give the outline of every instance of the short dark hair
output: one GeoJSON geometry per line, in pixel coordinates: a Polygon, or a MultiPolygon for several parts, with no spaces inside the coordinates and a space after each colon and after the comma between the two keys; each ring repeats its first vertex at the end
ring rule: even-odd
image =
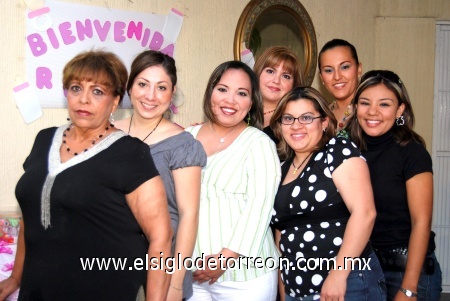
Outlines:
{"type": "Polygon", "coordinates": [[[321,58],[322,54],[328,50],[332,49],[336,47],[348,47],[351,53],[352,58],[353,58],[358,66],[359,62],[358,55],[356,49],[352,44],[345,40],[341,39],[333,39],[324,44],[322,48],[319,53],[318,59],[318,63],[319,73],[321,72],[321,58]]]}
{"type": "Polygon", "coordinates": [[[111,52],[99,50],[90,50],[77,55],[66,64],[63,70],[63,89],[68,90],[71,82],[75,80],[80,81],[91,81],[105,86],[115,97],[120,95],[119,104],[122,102],[125,91],[128,74],[126,67],[118,56],[111,52]]]}
{"type": "Polygon", "coordinates": [[[161,66],[165,70],[171,81],[172,85],[172,92],[177,83],[177,71],[174,59],[168,55],[163,53],[159,51],[150,50],[146,50],[138,55],[133,61],[131,66],[129,80],[128,78],[127,89],[128,95],[132,87],[135,79],[141,72],[150,67],[155,66],[161,66]]]}
{"type": "Polygon", "coordinates": [[[228,61],[219,65],[213,72],[210,77],[204,94],[203,103],[203,110],[207,119],[213,122],[217,121],[211,107],[211,98],[214,88],[218,83],[225,72],[230,69],[235,69],[244,71],[249,77],[251,85],[251,108],[249,112],[250,116],[250,125],[259,129],[263,129],[263,108],[259,85],[259,81],[253,70],[244,63],[239,61],[228,61]]]}

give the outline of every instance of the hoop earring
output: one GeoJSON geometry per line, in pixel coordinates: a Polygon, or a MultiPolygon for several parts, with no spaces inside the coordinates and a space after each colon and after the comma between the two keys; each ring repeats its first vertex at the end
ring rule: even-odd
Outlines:
{"type": "Polygon", "coordinates": [[[396,124],[397,126],[401,126],[405,124],[405,121],[403,115],[400,115],[402,116],[396,118],[396,124]]]}
{"type": "Polygon", "coordinates": [[[247,126],[250,126],[251,119],[250,114],[251,113],[248,113],[247,122],[247,126]]]}

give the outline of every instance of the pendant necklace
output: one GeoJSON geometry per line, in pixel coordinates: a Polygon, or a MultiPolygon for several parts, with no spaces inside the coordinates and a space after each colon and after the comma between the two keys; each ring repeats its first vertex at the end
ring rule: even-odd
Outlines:
{"type": "Polygon", "coordinates": [[[297,171],[305,162],[312,154],[312,152],[308,154],[308,155],[301,163],[298,167],[295,166],[294,161],[295,157],[292,162],[292,166],[294,167],[294,170],[292,174],[295,175],[297,171]]]}
{"type": "MultiPolygon", "coordinates": [[[[210,128],[213,134],[218,138],[219,138],[219,144],[217,148],[219,150],[224,143],[226,138],[234,132],[237,128],[237,126],[232,130],[224,136],[222,137],[218,136],[212,127],[211,122],[208,122],[210,128]]],[[[218,152],[217,150],[216,154],[218,152]]]]}
{"type": "MultiPolygon", "coordinates": [[[[160,119],[156,125],[150,132],[142,141],[144,142],[157,128],[162,120],[164,116],[162,115],[160,119]]],[[[133,118],[134,114],[133,113],[130,119],[130,122],[128,132],[127,134],[130,134],[130,131],[133,118]]]]}

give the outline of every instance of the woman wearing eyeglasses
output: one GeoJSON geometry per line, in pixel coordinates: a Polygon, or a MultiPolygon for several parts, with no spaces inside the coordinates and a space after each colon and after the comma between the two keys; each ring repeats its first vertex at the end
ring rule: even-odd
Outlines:
{"type": "Polygon", "coordinates": [[[312,87],[297,87],[282,98],[269,123],[280,142],[279,149],[286,160],[282,167],[282,177],[275,201],[272,222],[276,229],[276,239],[278,247],[288,262],[282,260],[280,290],[281,300],[327,300],[380,300],[385,300],[384,276],[377,258],[368,242],[376,215],[368,168],[357,147],[344,137],[335,138],[336,119],[322,95],[312,87]],[[350,258],[357,258],[353,263],[350,258]]]}
{"type": "Polygon", "coordinates": [[[371,240],[382,265],[386,280],[388,300],[417,300],[430,301],[439,300],[441,289],[441,270],[434,253],[435,246],[434,235],[431,229],[433,206],[433,185],[432,162],[422,137],[413,131],[414,116],[410,100],[405,86],[396,73],[385,70],[371,70],[363,76],[354,98],[355,114],[351,119],[348,126],[352,140],[359,146],[368,163],[372,183],[377,214],[371,240]]]}

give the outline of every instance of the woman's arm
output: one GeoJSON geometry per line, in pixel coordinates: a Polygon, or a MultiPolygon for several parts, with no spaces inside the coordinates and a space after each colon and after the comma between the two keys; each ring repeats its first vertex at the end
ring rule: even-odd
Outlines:
{"type": "MultiPolygon", "coordinates": [[[[365,161],[361,158],[357,157],[353,157],[343,162],[332,174],[332,178],[351,215],[348,221],[344,234],[341,246],[336,258],[336,266],[345,267],[345,261],[344,257],[359,257],[367,244],[373,227],[376,215],[376,211],[374,203],[373,194],[368,167],[365,161]]],[[[343,298],[346,292],[347,278],[351,270],[350,270],[347,264],[347,270],[331,270],[324,282],[321,293],[321,297],[330,298],[343,298]]]]}
{"type": "Polygon", "coordinates": [[[0,300],[4,300],[11,294],[17,290],[20,286],[22,275],[25,255],[24,224],[21,219],[17,243],[16,255],[15,256],[14,266],[11,275],[6,279],[0,283],[0,300]]]}
{"type": "MultiPolygon", "coordinates": [[[[408,180],[406,182],[407,198],[411,219],[412,228],[409,241],[407,262],[404,276],[401,287],[417,292],[418,283],[421,271],[427,252],[431,228],[433,201],[433,176],[431,172],[425,172],[416,175],[408,180]]],[[[395,297],[395,300],[411,300],[406,295],[399,291],[395,297]]]]}
{"type": "MultiPolygon", "coordinates": [[[[171,256],[171,243],[173,231],[171,226],[164,186],[160,176],[156,176],[141,185],[126,196],[128,204],[136,219],[141,227],[149,242],[148,257],[160,258],[167,263],[167,258],[171,256]]],[[[160,267],[152,269],[151,267],[148,268],[147,281],[146,300],[165,300],[170,282],[170,274],[160,267]]]]}
{"type": "Polygon", "coordinates": [[[179,253],[182,262],[175,262],[176,267],[180,266],[182,269],[175,269],[172,275],[167,300],[182,300],[183,293],[182,288],[186,271],[183,265],[184,259],[192,256],[198,228],[198,222],[200,191],[201,167],[196,166],[177,169],[172,171],[175,185],[175,193],[179,217],[178,231],[177,231],[174,256],[177,261],[179,253]]]}

